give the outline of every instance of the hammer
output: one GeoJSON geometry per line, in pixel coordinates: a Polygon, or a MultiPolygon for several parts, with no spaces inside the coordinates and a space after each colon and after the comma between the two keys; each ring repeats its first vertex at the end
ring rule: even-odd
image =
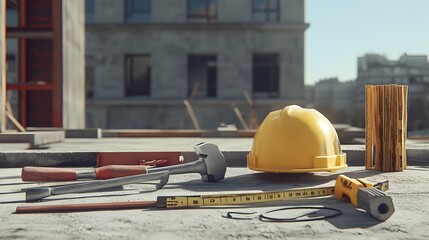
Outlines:
{"type": "Polygon", "coordinates": [[[200,158],[196,161],[184,164],[164,167],[154,168],[148,168],[146,173],[151,173],[163,171],[169,171],[170,174],[199,173],[200,174],[204,182],[216,182],[224,179],[225,174],[226,170],[226,163],[225,159],[223,155],[220,151],[217,145],[209,143],[202,142],[194,146],[194,149],[200,158]]]}
{"type": "Polygon", "coordinates": [[[21,177],[23,181],[73,181],[79,179],[106,179],[122,177],[147,173],[153,173],[163,171],[168,171],[172,174],[195,173],[200,173],[204,182],[215,182],[223,179],[225,175],[226,167],[225,159],[223,155],[215,144],[202,142],[194,146],[195,151],[200,157],[200,159],[194,162],[166,167],[151,168],[151,167],[140,165],[114,165],[106,166],[84,171],[64,168],[36,167],[23,167],[21,177]]]}
{"type": "Polygon", "coordinates": [[[23,167],[21,177],[23,181],[73,181],[79,179],[108,179],[140,174],[157,172],[162,171],[168,171],[172,174],[195,173],[201,174],[203,181],[210,182],[215,182],[223,179],[226,171],[226,165],[224,157],[217,146],[215,144],[207,143],[200,143],[193,147],[200,158],[200,159],[194,162],[166,167],[151,168],[147,166],[139,165],[110,165],[84,171],[64,168],[36,167],[23,167]]]}

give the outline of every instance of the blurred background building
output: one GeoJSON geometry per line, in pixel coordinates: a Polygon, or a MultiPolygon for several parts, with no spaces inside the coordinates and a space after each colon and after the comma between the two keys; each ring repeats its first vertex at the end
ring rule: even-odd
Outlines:
{"type": "MultiPolygon", "coordinates": [[[[342,82],[335,78],[319,80],[313,87],[307,87],[307,95],[313,94],[314,101],[313,105],[327,116],[332,122],[339,123],[347,123],[354,126],[365,127],[365,114],[364,110],[365,98],[365,85],[401,84],[408,85],[408,130],[429,129],[429,64],[427,56],[419,55],[410,55],[404,54],[397,60],[389,60],[385,56],[377,54],[367,54],[357,59],[357,80],[342,82]]],[[[308,95],[307,99],[312,99],[308,95]]]]}
{"type": "Polygon", "coordinates": [[[261,121],[268,112],[282,108],[289,104],[305,104],[304,77],[304,34],[309,25],[304,22],[304,1],[300,0],[111,0],[86,0],[86,59],[87,127],[116,128],[159,128],[166,129],[193,128],[192,122],[182,100],[188,99],[202,128],[216,128],[222,123],[241,125],[231,106],[236,104],[248,122],[256,119],[261,121]],[[250,96],[247,102],[245,94],[250,96]]]}

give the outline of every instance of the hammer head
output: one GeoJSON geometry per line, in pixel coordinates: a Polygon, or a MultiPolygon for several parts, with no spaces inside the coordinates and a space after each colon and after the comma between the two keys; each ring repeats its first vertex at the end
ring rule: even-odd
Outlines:
{"type": "Polygon", "coordinates": [[[195,151],[200,157],[206,166],[207,173],[201,174],[203,181],[208,182],[215,182],[224,179],[225,174],[226,170],[226,164],[225,159],[223,155],[220,151],[217,145],[209,143],[202,142],[194,146],[195,151]]]}

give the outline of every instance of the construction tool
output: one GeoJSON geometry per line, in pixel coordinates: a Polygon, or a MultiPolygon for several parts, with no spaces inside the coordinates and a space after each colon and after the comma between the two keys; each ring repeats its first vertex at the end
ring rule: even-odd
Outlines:
{"type": "Polygon", "coordinates": [[[224,157],[216,145],[209,143],[201,143],[194,146],[196,153],[200,156],[199,160],[189,163],[171,166],[154,168],[142,165],[135,166],[129,165],[116,165],[106,166],[84,171],[80,170],[61,168],[31,167],[23,167],[21,176],[23,181],[72,181],[80,179],[108,179],[147,173],[153,173],[163,171],[169,171],[170,174],[197,173],[201,174],[203,181],[210,182],[215,182],[223,179],[226,171],[226,163],[224,157]]]}
{"type": "Polygon", "coordinates": [[[395,211],[392,199],[384,193],[376,188],[373,184],[369,182],[364,179],[354,179],[348,178],[341,174],[336,180],[335,189],[335,195],[338,199],[343,200],[348,200],[355,206],[363,209],[369,213],[378,220],[383,221],[387,220],[395,211]]]}
{"type": "Polygon", "coordinates": [[[24,167],[22,170],[21,177],[23,181],[39,181],[37,182],[46,181],[73,181],[83,179],[108,179],[135,175],[142,174],[146,173],[149,166],[141,165],[112,165],[86,170],[81,170],[65,168],[37,167],[24,167]]]}
{"type": "Polygon", "coordinates": [[[96,165],[98,167],[113,165],[145,165],[159,167],[173,165],[182,164],[184,160],[183,153],[181,152],[100,152],[97,154],[96,165]]]}
{"type": "MultiPolygon", "coordinates": [[[[349,196],[350,199],[358,198],[358,190],[365,187],[361,182],[357,182],[341,174],[337,179],[337,184],[333,187],[325,187],[313,188],[295,189],[257,193],[224,194],[208,195],[176,196],[159,196],[156,201],[127,202],[80,204],[54,205],[42,206],[21,206],[16,208],[16,213],[62,212],[121,209],[131,209],[152,207],[172,209],[175,208],[192,208],[210,206],[241,205],[248,205],[253,203],[257,203],[297,199],[333,195],[338,192],[339,197],[349,196]]],[[[393,214],[394,210],[390,197],[386,196],[380,197],[370,197],[376,194],[361,192],[362,196],[359,197],[361,202],[358,206],[367,207],[364,205],[370,206],[370,210],[375,209],[379,209],[379,213],[374,213],[374,211],[367,211],[379,220],[384,221],[393,214]]],[[[372,185],[366,190],[371,189],[381,191],[387,191],[388,187],[388,182],[387,181],[372,185]]],[[[360,181],[367,182],[365,181],[360,179],[360,181]]]]}
{"type": "Polygon", "coordinates": [[[151,173],[167,170],[172,174],[196,173],[200,174],[204,182],[216,182],[224,179],[226,171],[226,163],[225,159],[223,155],[220,151],[217,145],[209,143],[202,142],[194,146],[194,149],[199,156],[199,159],[196,161],[184,164],[179,165],[156,168],[149,168],[146,172],[151,173]]]}
{"type": "MultiPolygon", "coordinates": [[[[152,167],[152,165],[141,164],[143,165],[112,165],[91,169],[76,169],[66,168],[44,167],[35,167],[31,166],[23,167],[20,175],[2,176],[0,180],[13,179],[21,178],[23,182],[24,181],[42,182],[65,181],[74,181],[84,179],[108,179],[127,176],[135,175],[140,174],[144,174],[148,168],[152,167]]],[[[154,160],[147,163],[155,163],[162,162],[165,160],[154,160]]]]}
{"type": "Polygon", "coordinates": [[[333,172],[346,167],[346,154],[342,151],[339,139],[336,130],[330,121],[322,114],[314,109],[308,109],[295,105],[289,105],[280,110],[270,112],[258,129],[254,137],[251,151],[247,157],[247,167],[253,170],[267,172],[301,173],[322,171],[333,172]]]}
{"type": "Polygon", "coordinates": [[[183,162],[183,157],[180,152],[105,152],[97,154],[97,164],[100,168],[92,170],[85,170],[65,168],[43,167],[37,167],[27,166],[22,169],[21,174],[6,176],[0,176],[0,180],[15,179],[21,178],[24,181],[35,181],[39,182],[48,181],[73,181],[81,179],[108,179],[116,177],[127,176],[145,173],[146,166],[149,167],[156,167],[172,165],[176,165],[183,162]],[[155,156],[166,157],[166,159],[156,159],[158,158],[155,156]],[[147,158],[150,160],[141,160],[147,158]]]}
{"type": "Polygon", "coordinates": [[[114,179],[92,181],[76,184],[54,187],[40,187],[28,188],[26,191],[26,201],[28,202],[40,200],[44,198],[48,197],[52,195],[59,195],[73,193],[78,193],[87,192],[105,189],[122,186],[127,184],[138,183],[155,180],[160,180],[160,183],[155,186],[157,190],[163,187],[167,183],[169,175],[169,171],[162,171],[154,173],[142,174],[131,176],[122,177],[114,179]]]}

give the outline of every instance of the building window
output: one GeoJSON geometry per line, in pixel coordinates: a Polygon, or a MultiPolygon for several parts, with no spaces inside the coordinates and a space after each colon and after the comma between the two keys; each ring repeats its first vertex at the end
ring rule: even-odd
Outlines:
{"type": "Polygon", "coordinates": [[[253,57],[253,93],[255,97],[279,97],[279,59],[278,54],[254,54],[253,57]]]}
{"type": "Polygon", "coordinates": [[[95,0],[85,0],[85,7],[86,23],[92,23],[94,22],[95,6],[95,0]]]}
{"type": "Polygon", "coordinates": [[[280,6],[279,0],[253,0],[252,11],[253,9],[253,21],[256,22],[278,22],[279,20],[279,4],[280,6]]]}
{"type": "Polygon", "coordinates": [[[188,21],[191,22],[215,22],[217,18],[217,0],[188,0],[188,21]]]}
{"type": "Polygon", "coordinates": [[[86,95],[88,99],[92,99],[94,96],[94,67],[92,66],[86,66],[85,71],[86,92],[86,95]]]}
{"type": "Polygon", "coordinates": [[[14,54],[7,54],[6,57],[6,65],[7,83],[10,84],[14,84],[18,83],[17,75],[18,75],[17,63],[16,58],[14,54]]]}
{"type": "Polygon", "coordinates": [[[125,96],[140,96],[138,95],[148,96],[150,95],[151,69],[151,62],[150,55],[125,55],[125,96]]]}
{"type": "Polygon", "coordinates": [[[150,22],[151,14],[151,1],[149,0],[126,0],[125,3],[125,22],[130,23],[145,23],[150,22]]]}
{"type": "Polygon", "coordinates": [[[217,97],[217,60],[215,55],[188,55],[188,95],[190,98],[194,98],[217,97]]]}

